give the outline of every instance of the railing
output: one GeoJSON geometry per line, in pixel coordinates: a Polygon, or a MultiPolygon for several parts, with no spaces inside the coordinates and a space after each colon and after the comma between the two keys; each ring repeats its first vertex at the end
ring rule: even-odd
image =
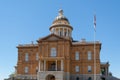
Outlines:
{"type": "Polygon", "coordinates": [[[109,64],[109,62],[101,62],[101,64],[109,64]]]}
{"type": "MultiPolygon", "coordinates": [[[[94,41],[88,41],[90,42],[86,41],[81,41],[79,42],[72,42],[72,44],[93,44],[94,42],[94,41]]],[[[100,42],[99,41],[95,41],[95,43],[96,44],[100,44],[100,42]]]]}
{"type": "Polygon", "coordinates": [[[55,69],[50,68],[50,69],[47,70],[50,71],[60,71],[62,70],[58,68],[57,70],[55,69]]]}
{"type": "Polygon", "coordinates": [[[19,44],[18,47],[30,46],[37,46],[39,44],[19,44]]]}
{"type": "Polygon", "coordinates": [[[19,74],[15,76],[15,79],[37,79],[37,76],[35,75],[23,75],[19,74]]]}

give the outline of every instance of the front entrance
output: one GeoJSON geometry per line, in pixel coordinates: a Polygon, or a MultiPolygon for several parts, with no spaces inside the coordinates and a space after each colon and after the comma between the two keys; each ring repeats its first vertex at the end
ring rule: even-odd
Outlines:
{"type": "Polygon", "coordinates": [[[101,79],[102,80],[106,80],[103,76],[101,79]]]}
{"type": "Polygon", "coordinates": [[[47,77],[46,75],[46,80],[55,80],[55,76],[53,75],[48,75],[47,77]]]}

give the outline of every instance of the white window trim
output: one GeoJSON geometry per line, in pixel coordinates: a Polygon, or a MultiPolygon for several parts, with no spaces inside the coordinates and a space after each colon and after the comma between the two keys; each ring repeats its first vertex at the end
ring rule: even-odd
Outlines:
{"type": "Polygon", "coordinates": [[[36,68],[36,72],[38,72],[38,65],[36,68]]]}
{"type": "Polygon", "coordinates": [[[88,51],[88,60],[91,60],[92,59],[92,55],[91,51],[88,51]]]}
{"type": "Polygon", "coordinates": [[[39,60],[39,56],[37,52],[36,55],[36,60],[39,60]]]}
{"type": "Polygon", "coordinates": [[[92,67],[90,66],[88,66],[88,72],[92,72],[92,67]]]}
{"type": "Polygon", "coordinates": [[[24,72],[27,73],[28,73],[29,69],[30,68],[26,67],[25,68],[24,72]]]}
{"type": "Polygon", "coordinates": [[[79,60],[80,59],[79,55],[80,56],[79,52],[77,50],[75,53],[75,60],[79,60]]]}
{"type": "Polygon", "coordinates": [[[51,52],[50,56],[52,57],[56,57],[57,55],[57,53],[56,48],[51,48],[51,52]]]}
{"type": "Polygon", "coordinates": [[[78,72],[80,71],[79,67],[80,68],[79,66],[75,66],[75,71],[78,72]]]}
{"type": "Polygon", "coordinates": [[[27,53],[25,53],[25,61],[29,61],[29,54],[27,53]]]}

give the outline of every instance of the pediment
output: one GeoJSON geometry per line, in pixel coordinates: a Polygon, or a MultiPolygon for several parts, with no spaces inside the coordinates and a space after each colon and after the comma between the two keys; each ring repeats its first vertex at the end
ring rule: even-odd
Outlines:
{"type": "Polygon", "coordinates": [[[55,36],[52,36],[46,39],[47,40],[59,40],[61,39],[55,36]]]}
{"type": "Polygon", "coordinates": [[[41,41],[51,41],[64,40],[69,40],[63,37],[60,37],[60,36],[53,34],[51,34],[47,36],[39,39],[38,42],[41,41]]]}

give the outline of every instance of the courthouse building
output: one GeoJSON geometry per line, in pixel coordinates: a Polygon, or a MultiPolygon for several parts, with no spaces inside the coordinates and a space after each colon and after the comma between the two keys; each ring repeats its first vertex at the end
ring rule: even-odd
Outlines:
{"type": "Polygon", "coordinates": [[[97,80],[101,80],[100,79],[102,75],[107,76],[109,71],[109,63],[102,63],[100,59],[101,42],[97,41],[95,41],[95,53],[94,52],[94,41],[87,41],[84,39],[82,39],[78,41],[73,39],[72,36],[72,32],[74,27],[70,25],[70,23],[68,19],[64,16],[63,11],[64,10],[59,10],[58,16],[55,19],[50,27],[49,28],[50,32],[51,33],[46,36],[39,39],[37,39],[37,44],[32,43],[30,44],[21,44],[17,46],[18,50],[18,59],[16,67],[15,65],[16,72],[14,78],[16,80],[59,80],[93,80],[94,74],[94,72],[96,72],[96,76],[97,80]],[[94,67],[94,54],[95,54],[96,64],[94,67]],[[96,68],[96,71],[93,69],[96,68]]]}

